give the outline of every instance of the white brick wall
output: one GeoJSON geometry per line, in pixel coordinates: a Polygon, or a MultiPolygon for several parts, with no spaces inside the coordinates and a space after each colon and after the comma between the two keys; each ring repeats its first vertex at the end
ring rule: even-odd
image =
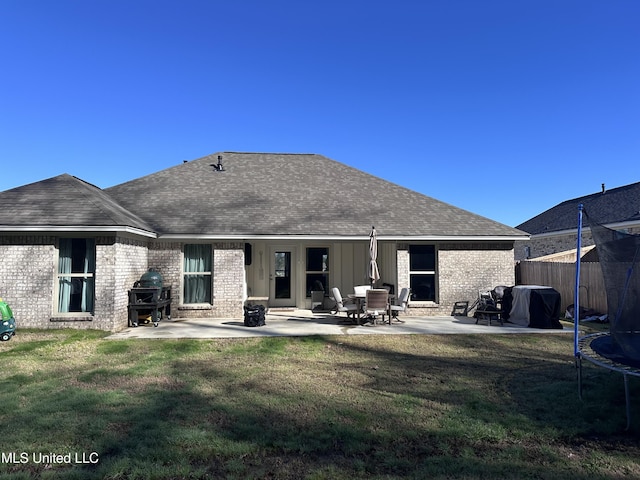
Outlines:
{"type": "MultiPolygon", "coordinates": [[[[513,257],[513,249],[507,244],[494,244],[490,245],[482,244],[443,244],[438,246],[437,251],[438,272],[437,276],[438,286],[438,297],[434,303],[428,302],[416,302],[410,303],[409,315],[418,316],[435,316],[450,315],[456,301],[468,301],[472,303],[477,298],[479,289],[491,289],[500,285],[511,286],[515,284],[515,273],[513,257]]],[[[400,245],[397,255],[398,261],[398,290],[405,286],[409,287],[409,259],[408,246],[400,245]]]]}
{"type": "MultiPolygon", "coordinates": [[[[571,250],[575,251],[576,247],[577,233],[553,236],[533,237],[528,242],[516,242],[515,254],[514,255],[516,261],[524,260],[530,258],[535,258],[560,252],[571,250]]],[[[593,241],[591,237],[590,233],[583,233],[582,238],[582,247],[593,245],[593,241]]]]}
{"type": "Polygon", "coordinates": [[[216,316],[224,318],[238,318],[243,316],[243,287],[245,279],[244,256],[244,243],[235,244],[228,243],[215,246],[214,255],[214,276],[213,280],[214,300],[214,305],[216,316]]]}
{"type": "Polygon", "coordinates": [[[172,317],[203,318],[211,317],[220,318],[241,318],[243,314],[243,291],[245,271],[244,264],[244,243],[238,242],[217,242],[212,244],[213,264],[213,276],[212,280],[213,296],[213,304],[209,307],[182,305],[183,248],[185,243],[175,242],[160,242],[152,243],[149,250],[149,267],[157,269],[163,276],[166,285],[172,285],[173,294],[172,317]]]}
{"type": "Polygon", "coordinates": [[[54,238],[45,236],[5,236],[0,238],[0,296],[9,304],[16,318],[17,325],[21,327],[43,327],[43,320],[47,323],[52,311],[52,298],[54,286],[55,265],[54,261],[55,249],[53,245],[54,238]]]}
{"type": "Polygon", "coordinates": [[[113,248],[114,252],[115,262],[113,268],[114,273],[113,280],[113,292],[112,290],[113,305],[109,315],[110,320],[104,319],[105,330],[116,331],[120,330],[128,325],[128,292],[133,286],[148,269],[147,242],[126,238],[118,238],[113,248]]]}
{"type": "MultiPolygon", "coordinates": [[[[529,242],[516,242],[515,251],[515,260],[517,261],[536,258],[547,255],[576,249],[577,237],[577,232],[571,233],[554,235],[536,236],[532,237],[529,242]],[[527,247],[529,248],[530,253],[527,257],[527,247]]],[[[583,248],[594,244],[590,230],[583,228],[581,242],[583,248]]],[[[624,230],[629,233],[636,234],[640,233],[640,227],[630,228],[624,230]]]]}
{"type": "Polygon", "coordinates": [[[172,287],[173,302],[177,304],[181,303],[182,295],[181,289],[182,279],[182,265],[183,259],[182,254],[183,244],[179,242],[172,242],[154,241],[149,245],[148,258],[148,267],[156,270],[161,273],[163,277],[164,285],[172,287]]]}
{"type": "Polygon", "coordinates": [[[52,236],[17,236],[0,238],[0,257],[2,261],[0,276],[0,295],[11,307],[15,315],[18,327],[49,328],[84,328],[108,330],[118,330],[127,326],[127,292],[147,269],[146,243],[126,238],[104,237],[96,237],[95,311],[93,316],[82,314],[73,317],[56,315],[55,309],[57,305],[54,295],[55,289],[58,253],[56,248],[57,238],[52,236]]]}

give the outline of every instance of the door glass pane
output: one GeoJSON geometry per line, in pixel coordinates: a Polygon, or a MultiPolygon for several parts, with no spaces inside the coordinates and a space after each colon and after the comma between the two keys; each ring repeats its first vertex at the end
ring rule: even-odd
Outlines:
{"type": "Polygon", "coordinates": [[[275,256],[274,261],[275,269],[274,273],[275,277],[275,298],[280,299],[291,298],[291,252],[275,252],[275,256]]]}

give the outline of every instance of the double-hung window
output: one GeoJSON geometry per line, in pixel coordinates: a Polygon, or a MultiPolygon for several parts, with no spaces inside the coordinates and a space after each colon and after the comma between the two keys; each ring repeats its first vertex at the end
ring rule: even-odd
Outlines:
{"type": "Polygon", "coordinates": [[[312,247],[306,249],[306,296],[310,297],[312,291],[321,291],[328,292],[329,280],[329,249],[325,247],[312,247]]]}
{"type": "Polygon", "coordinates": [[[57,276],[58,280],[58,302],[57,309],[58,313],[65,313],[78,312],[93,313],[94,307],[95,283],[94,279],[95,271],[95,240],[80,238],[60,238],[59,243],[59,250],[57,276]]]}
{"type": "Polygon", "coordinates": [[[184,246],[184,260],[183,275],[184,281],[183,304],[196,304],[211,303],[212,293],[212,250],[211,245],[205,244],[188,244],[184,246]]]}
{"type": "Polygon", "coordinates": [[[434,245],[410,245],[409,250],[411,300],[416,301],[431,301],[435,302],[436,298],[436,250],[434,245]]]}

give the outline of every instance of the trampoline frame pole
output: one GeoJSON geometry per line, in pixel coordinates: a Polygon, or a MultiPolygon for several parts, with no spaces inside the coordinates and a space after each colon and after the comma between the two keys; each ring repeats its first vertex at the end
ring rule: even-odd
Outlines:
{"type": "Polygon", "coordinates": [[[629,388],[627,375],[623,373],[624,382],[625,398],[626,410],[626,414],[627,422],[625,430],[629,431],[631,424],[631,410],[630,405],[629,388]]]}
{"type": "Polygon", "coordinates": [[[582,220],[583,208],[583,204],[579,204],[578,209],[578,221],[576,247],[576,271],[574,295],[574,355],[577,373],[578,393],[579,400],[582,400],[582,365],[579,347],[579,304],[580,306],[579,297],[580,280],[581,248],[582,220]]]}
{"type": "Polygon", "coordinates": [[[577,229],[576,252],[576,273],[574,295],[574,355],[576,358],[580,355],[578,343],[579,333],[579,308],[580,304],[579,300],[580,278],[580,268],[581,260],[580,256],[581,250],[582,221],[583,211],[583,204],[578,204],[578,224],[577,229]]]}

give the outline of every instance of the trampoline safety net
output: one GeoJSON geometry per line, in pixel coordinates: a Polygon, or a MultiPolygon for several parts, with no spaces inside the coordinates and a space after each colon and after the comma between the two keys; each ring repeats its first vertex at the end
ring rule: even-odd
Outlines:
{"type": "Polygon", "coordinates": [[[585,210],[585,217],[589,225],[596,246],[603,275],[607,299],[611,338],[628,358],[640,362],[640,236],[610,229],[593,221],[585,210]]]}

